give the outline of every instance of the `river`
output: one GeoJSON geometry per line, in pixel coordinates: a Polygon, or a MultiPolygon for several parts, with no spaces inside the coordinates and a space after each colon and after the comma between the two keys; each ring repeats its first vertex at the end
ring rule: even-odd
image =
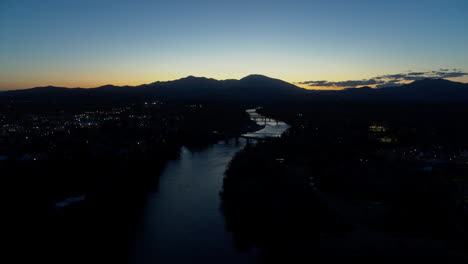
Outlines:
{"type": "MultiPolygon", "coordinates": [[[[219,194],[222,188],[224,173],[229,162],[237,152],[241,150],[246,144],[245,140],[231,140],[221,141],[201,151],[193,152],[183,147],[180,159],[168,163],[160,178],[160,182],[157,189],[149,197],[140,222],[136,229],[129,255],[129,263],[141,264],[150,263],[257,263],[259,259],[259,250],[252,250],[248,252],[238,250],[234,245],[231,233],[226,229],[225,220],[220,209],[221,202],[219,194]]],[[[266,125],[263,129],[256,132],[245,134],[245,136],[253,137],[280,136],[289,126],[285,123],[272,120],[265,121],[264,117],[258,115],[254,109],[246,110],[253,120],[257,120],[257,124],[266,125]]]]}

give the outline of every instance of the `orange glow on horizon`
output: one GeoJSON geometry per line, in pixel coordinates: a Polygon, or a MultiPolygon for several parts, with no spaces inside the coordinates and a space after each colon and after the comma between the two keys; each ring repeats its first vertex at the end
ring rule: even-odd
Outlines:
{"type": "MultiPolygon", "coordinates": [[[[122,75],[105,78],[107,80],[98,80],[102,78],[91,78],[93,77],[68,79],[63,77],[59,79],[48,78],[49,76],[42,78],[25,78],[12,81],[0,80],[0,90],[10,90],[25,89],[37,87],[52,86],[74,88],[93,88],[105,85],[126,86],[136,86],[161,81],[161,82],[177,80],[189,76],[182,74],[178,75],[174,74],[163,74],[165,75],[153,76],[126,76],[122,75]]],[[[350,87],[326,86],[310,86],[283,78],[272,75],[264,74],[267,76],[285,81],[302,88],[310,90],[341,90],[350,87]]],[[[198,75],[194,75],[192,76],[211,78],[218,80],[235,79],[240,79],[246,76],[238,74],[238,76],[230,78],[222,74],[221,78],[198,75]]],[[[468,75],[467,77],[455,78],[449,78],[448,80],[459,82],[468,83],[468,75]]],[[[375,85],[369,85],[371,87],[376,89],[375,85]]],[[[357,86],[359,88],[365,86],[357,86]]],[[[412,83],[409,81],[405,83],[412,83]]]]}
{"type": "Polygon", "coordinates": [[[303,84],[295,83],[291,83],[299,87],[309,90],[341,90],[345,88],[347,87],[339,87],[321,86],[310,86],[303,84]]]}

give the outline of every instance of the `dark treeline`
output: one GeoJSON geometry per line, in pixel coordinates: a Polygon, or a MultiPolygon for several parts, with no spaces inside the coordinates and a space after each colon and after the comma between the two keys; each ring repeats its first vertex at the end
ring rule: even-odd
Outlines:
{"type": "Polygon", "coordinates": [[[323,103],[319,104],[287,104],[266,106],[259,112],[291,124],[291,128],[279,139],[273,139],[250,146],[237,154],[227,170],[222,193],[223,207],[227,222],[240,248],[261,247],[266,260],[296,261],[301,258],[318,261],[364,261],[393,262],[406,260],[460,262],[466,261],[467,222],[468,156],[467,124],[468,108],[465,104],[366,104],[323,103]]]}

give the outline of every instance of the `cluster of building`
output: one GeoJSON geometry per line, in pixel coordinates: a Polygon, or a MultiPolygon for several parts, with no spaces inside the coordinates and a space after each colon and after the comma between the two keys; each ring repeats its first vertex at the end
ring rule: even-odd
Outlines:
{"type": "Polygon", "coordinates": [[[377,155],[389,160],[401,160],[409,162],[413,164],[417,164],[421,170],[427,173],[435,173],[442,176],[458,188],[458,200],[464,207],[468,209],[468,146],[449,147],[438,144],[434,144],[430,146],[421,147],[416,145],[411,146],[398,144],[398,137],[389,133],[390,129],[387,125],[379,124],[374,124],[368,127],[369,139],[382,143],[393,143],[379,149],[377,155]]]}
{"type": "MultiPolygon", "coordinates": [[[[97,149],[102,147],[103,143],[86,139],[86,137],[98,138],[102,127],[108,125],[119,128],[124,123],[134,130],[143,130],[151,128],[155,133],[153,137],[162,140],[171,131],[176,130],[176,121],[181,119],[180,115],[163,111],[159,111],[164,104],[158,101],[110,108],[89,111],[84,111],[80,113],[67,113],[63,112],[44,115],[40,114],[28,114],[21,117],[15,116],[0,115],[0,160],[43,160],[49,158],[49,153],[55,150],[58,144],[66,145],[63,142],[80,142],[86,144],[95,144],[97,149]]],[[[142,144],[148,138],[129,138],[135,147],[144,148],[146,144],[142,144]]],[[[115,144],[125,143],[122,141],[115,144]]],[[[125,142],[126,146],[131,143],[125,142]]]]}

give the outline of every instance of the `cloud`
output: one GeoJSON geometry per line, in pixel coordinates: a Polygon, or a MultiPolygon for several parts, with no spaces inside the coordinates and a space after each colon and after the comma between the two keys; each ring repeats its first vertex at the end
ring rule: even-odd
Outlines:
{"type": "Polygon", "coordinates": [[[451,72],[440,72],[436,73],[438,74],[440,78],[456,78],[466,76],[468,75],[468,73],[463,72],[459,71],[453,71],[451,72]]]}
{"type": "Polygon", "coordinates": [[[377,88],[394,87],[403,85],[403,83],[398,83],[401,81],[397,80],[388,80],[387,82],[380,84],[376,85],[376,89],[377,88]]]}
{"type": "Polygon", "coordinates": [[[411,72],[409,73],[408,74],[408,75],[413,76],[423,75],[426,73],[424,72],[411,72]]]}
{"type": "Polygon", "coordinates": [[[400,86],[410,81],[414,81],[421,80],[429,78],[457,78],[461,77],[468,76],[468,72],[465,72],[459,69],[447,69],[441,68],[437,70],[421,72],[414,72],[410,71],[405,73],[391,74],[376,76],[372,78],[368,79],[360,80],[351,80],[335,82],[325,81],[327,80],[313,81],[309,81],[299,82],[298,84],[306,85],[310,87],[346,87],[346,88],[362,86],[373,86],[377,88],[380,88],[396,86],[400,86]]]}
{"type": "Polygon", "coordinates": [[[366,80],[352,80],[336,82],[320,81],[311,81],[301,82],[298,84],[303,84],[311,86],[333,87],[351,87],[367,85],[374,85],[383,83],[383,81],[381,81],[374,79],[368,79],[366,80]]]}
{"type": "Polygon", "coordinates": [[[329,82],[327,81],[307,81],[299,83],[301,84],[305,84],[313,86],[324,86],[329,82]]]}
{"type": "Polygon", "coordinates": [[[391,74],[393,75],[388,75],[378,76],[375,78],[384,79],[401,79],[405,77],[406,77],[407,74],[391,74]]]}

